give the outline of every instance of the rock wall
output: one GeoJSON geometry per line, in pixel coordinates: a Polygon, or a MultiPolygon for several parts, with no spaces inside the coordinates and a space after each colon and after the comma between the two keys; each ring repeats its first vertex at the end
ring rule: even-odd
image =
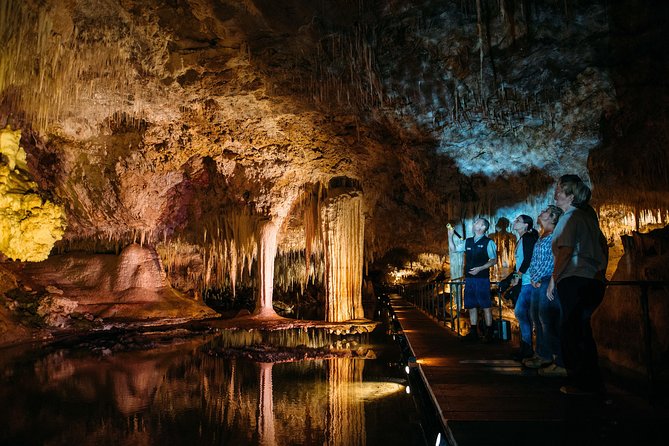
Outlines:
{"type": "MultiPolygon", "coordinates": [[[[647,372],[645,327],[641,301],[641,287],[634,285],[609,285],[602,304],[595,313],[592,320],[593,330],[600,354],[614,364],[642,374],[647,372]]],[[[620,260],[611,281],[669,281],[669,227],[646,234],[635,233],[624,238],[625,253],[620,260]]],[[[653,368],[662,367],[666,369],[669,359],[669,290],[666,285],[658,287],[654,286],[648,288],[648,298],[652,363],[653,368]]]]}

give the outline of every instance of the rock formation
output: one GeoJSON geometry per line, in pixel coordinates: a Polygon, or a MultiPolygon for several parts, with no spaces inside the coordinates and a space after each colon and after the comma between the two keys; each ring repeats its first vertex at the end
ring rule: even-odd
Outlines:
{"type": "MultiPolygon", "coordinates": [[[[75,263],[100,282],[93,286],[128,298],[170,289],[168,283],[195,297],[220,289],[235,295],[241,287],[265,290],[258,301],[266,306],[273,284],[258,282],[275,268],[274,284],[301,288],[326,281],[324,226],[320,213],[328,190],[345,179],[359,191],[364,231],[361,247],[365,273],[387,272],[387,255],[403,251],[411,264],[421,257],[444,261],[447,251],[445,222],[468,222],[482,214],[492,222],[522,213],[534,216],[551,199],[554,179],[564,173],[579,173],[593,185],[594,198],[617,259],[623,254],[619,235],[665,225],[669,219],[669,143],[666,77],[669,5],[659,1],[457,0],[374,1],[156,0],[5,0],[0,7],[0,126],[21,130],[19,145],[2,145],[0,196],[0,250],[7,258],[30,262],[43,259],[46,253],[68,255],[43,263],[74,274],[75,263]],[[159,253],[166,276],[154,268],[157,260],[130,264],[147,270],[124,270],[116,255],[133,242],[159,253]],[[259,243],[266,220],[276,222],[276,246],[259,243]],[[20,174],[27,205],[15,210],[17,188],[4,185],[20,174]],[[40,244],[40,254],[21,255],[28,242],[40,244]],[[122,269],[109,276],[99,273],[114,264],[122,269]]],[[[51,307],[69,308],[65,298],[84,283],[49,275],[52,285],[64,291],[51,307]]],[[[9,268],[18,287],[47,266],[29,265],[9,268]]],[[[94,305],[104,315],[99,303],[77,301],[77,308],[94,305]]]]}

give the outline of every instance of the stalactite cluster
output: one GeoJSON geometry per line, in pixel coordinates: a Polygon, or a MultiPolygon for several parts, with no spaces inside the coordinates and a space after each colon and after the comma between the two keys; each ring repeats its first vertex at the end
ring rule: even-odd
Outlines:
{"type": "Polygon", "coordinates": [[[96,101],[103,90],[108,101],[106,105],[108,112],[124,103],[124,95],[140,93],[130,81],[136,73],[134,67],[128,63],[129,56],[113,36],[104,32],[106,26],[132,27],[129,23],[98,23],[96,27],[85,30],[77,27],[70,19],[55,20],[52,8],[57,6],[17,0],[5,0],[0,5],[0,91],[7,95],[4,99],[12,109],[22,110],[27,115],[33,128],[43,130],[73,109],[77,109],[82,102],[96,101]]]}

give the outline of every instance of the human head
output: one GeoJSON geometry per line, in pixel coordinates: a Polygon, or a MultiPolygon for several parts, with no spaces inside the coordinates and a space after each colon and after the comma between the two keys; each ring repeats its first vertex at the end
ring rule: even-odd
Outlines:
{"type": "Polygon", "coordinates": [[[557,206],[553,205],[548,205],[539,215],[537,220],[542,227],[545,228],[548,226],[554,228],[563,212],[562,209],[557,206]]]}
{"type": "Polygon", "coordinates": [[[510,224],[509,220],[505,217],[500,217],[497,221],[495,227],[497,231],[503,231],[501,232],[507,231],[510,224]]]}
{"type": "Polygon", "coordinates": [[[568,174],[559,178],[554,197],[558,206],[564,210],[566,210],[565,205],[568,200],[568,204],[576,207],[582,207],[588,205],[591,198],[591,190],[578,175],[568,174]],[[564,200],[562,197],[558,198],[560,191],[565,194],[564,200]]]}
{"type": "Polygon", "coordinates": [[[474,233],[485,234],[489,228],[490,224],[488,220],[484,218],[480,217],[474,221],[473,226],[474,233]]]}
{"type": "Polygon", "coordinates": [[[572,204],[577,207],[582,207],[588,205],[592,195],[591,190],[585,183],[581,182],[582,183],[577,184],[575,193],[574,194],[574,199],[572,204]]]}
{"type": "Polygon", "coordinates": [[[524,214],[520,214],[514,221],[513,228],[516,232],[522,233],[527,232],[533,229],[533,219],[529,216],[524,214]]]}

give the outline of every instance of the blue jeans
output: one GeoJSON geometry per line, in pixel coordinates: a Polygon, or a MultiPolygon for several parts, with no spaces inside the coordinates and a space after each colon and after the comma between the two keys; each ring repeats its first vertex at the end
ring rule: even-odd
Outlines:
{"type": "Polygon", "coordinates": [[[532,346],[532,325],[531,308],[532,292],[533,288],[531,284],[526,285],[522,285],[515,307],[514,313],[519,325],[521,340],[522,341],[532,346]]]}
{"type": "Polygon", "coordinates": [[[565,366],[562,358],[559,332],[561,320],[561,309],[557,295],[557,289],[554,290],[554,301],[549,300],[546,295],[551,276],[547,276],[540,279],[540,287],[533,290],[533,303],[535,307],[538,321],[536,324],[537,338],[537,355],[543,359],[552,360],[555,356],[555,364],[561,367],[565,366]]]}

